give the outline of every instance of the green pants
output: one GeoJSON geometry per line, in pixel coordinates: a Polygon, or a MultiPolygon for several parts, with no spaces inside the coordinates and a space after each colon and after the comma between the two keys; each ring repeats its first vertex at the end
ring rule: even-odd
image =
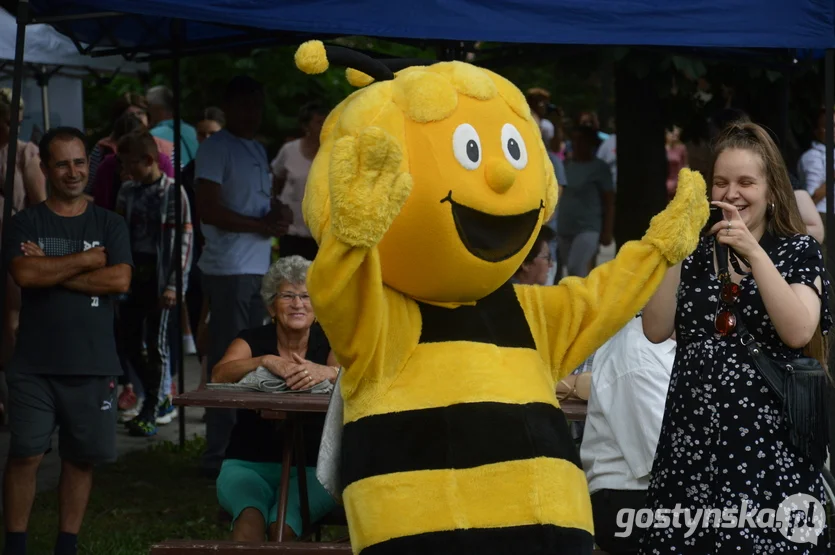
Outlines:
{"type": "MultiPolygon", "coordinates": [[[[278,502],[278,491],[283,466],[279,463],[263,462],[255,462],[233,459],[228,459],[223,462],[217,481],[217,492],[220,505],[236,520],[244,509],[252,507],[260,511],[268,527],[277,520],[278,502]]],[[[315,467],[306,467],[306,475],[310,516],[311,523],[315,523],[326,515],[336,507],[336,502],[317,480],[315,467]]],[[[302,521],[297,470],[294,466],[290,472],[290,493],[288,499],[286,523],[298,537],[302,532],[302,521]]]]}

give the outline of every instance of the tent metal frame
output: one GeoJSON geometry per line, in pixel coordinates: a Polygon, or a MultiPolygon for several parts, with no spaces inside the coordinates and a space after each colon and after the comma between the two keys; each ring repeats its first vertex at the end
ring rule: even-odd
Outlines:
{"type": "MultiPolygon", "coordinates": [[[[180,65],[181,51],[180,46],[184,36],[183,20],[172,20],[172,35],[174,39],[172,46],[173,62],[174,128],[175,159],[174,163],[176,188],[175,188],[176,225],[179,229],[182,225],[181,155],[183,150],[179,148],[181,137],[180,115],[181,107],[180,65]]],[[[24,67],[24,53],[26,26],[35,22],[30,16],[29,0],[20,0],[18,4],[17,17],[17,30],[12,92],[12,107],[19,106],[21,95],[24,67]]],[[[1,237],[5,232],[11,217],[14,194],[14,178],[16,166],[17,145],[20,121],[19,110],[12,109],[10,116],[10,132],[6,174],[3,194],[5,198],[1,237]]],[[[178,263],[176,267],[176,284],[177,306],[173,313],[173,327],[178,337],[182,337],[183,287],[183,275],[182,266],[178,263]]],[[[174,347],[172,371],[177,373],[179,391],[185,391],[183,349],[181,342],[174,347]]],[[[0,314],[4,314],[6,299],[5,293],[9,276],[9,270],[6,258],[4,257],[0,274],[0,314]]],[[[185,409],[182,405],[179,409],[179,444],[182,449],[185,442],[185,409]]],[[[175,243],[175,252],[176,260],[180,261],[182,254],[182,234],[177,233],[175,243]]],[[[56,16],[52,18],[40,18],[39,22],[49,21],[51,23],[73,19],[79,19],[79,16],[56,16]]],[[[101,17],[113,17],[109,14],[92,14],[101,17]]],[[[75,41],[77,47],[81,46],[75,41]]]]}
{"type": "MultiPolygon", "coordinates": [[[[146,54],[144,61],[168,58],[173,60],[172,90],[174,98],[174,144],[179,147],[181,135],[180,123],[181,101],[180,62],[183,56],[204,53],[237,43],[241,47],[253,47],[279,43],[280,31],[269,31],[216,23],[214,25],[240,30],[245,34],[224,39],[187,42],[184,19],[171,18],[171,41],[162,47],[143,50],[142,44],[129,47],[117,47],[96,51],[97,44],[84,46],[74,37],[70,36],[80,53],[95,56],[121,55],[131,61],[140,53],[146,54]],[[242,38],[250,39],[241,43],[242,38]]],[[[26,26],[32,23],[59,24],[63,22],[83,20],[96,20],[104,35],[114,44],[120,44],[112,35],[105,21],[116,17],[133,17],[144,20],[132,14],[117,12],[97,12],[32,16],[28,0],[19,0],[17,11],[17,31],[12,90],[12,106],[19,106],[24,68],[23,60],[26,26]]],[[[833,124],[835,105],[835,49],[826,49],[825,56],[826,161],[826,213],[825,230],[827,240],[835,236],[835,146],[835,130],[833,124]]],[[[4,193],[5,199],[2,227],[3,234],[11,218],[16,152],[20,113],[12,109],[10,120],[10,135],[4,193]]],[[[181,148],[175,148],[175,180],[176,226],[182,226],[181,161],[181,148]]],[[[174,312],[174,328],[182,337],[183,274],[181,264],[176,264],[177,306],[174,312]]],[[[475,44],[470,41],[449,40],[445,41],[426,41],[442,45],[441,58],[455,58],[475,44]]],[[[177,371],[179,391],[185,391],[182,345],[176,345],[173,371],[177,371]]],[[[2,259],[3,270],[0,274],[0,315],[5,307],[8,272],[6,257],[2,259]]],[[[185,407],[179,408],[179,441],[181,448],[185,441],[185,407]]],[[[835,276],[835,253],[827,248],[826,263],[829,274],[835,276]]],[[[182,234],[177,234],[175,250],[179,261],[182,251],[182,234]]],[[[149,28],[142,22],[149,36],[157,34],[158,30],[149,28]]],[[[757,52],[749,49],[734,49],[740,53],[750,54],[757,52]]],[[[293,43],[303,35],[293,32],[293,43]]],[[[696,49],[681,47],[682,53],[696,49]]],[[[409,45],[421,41],[405,40],[409,45]]]]}

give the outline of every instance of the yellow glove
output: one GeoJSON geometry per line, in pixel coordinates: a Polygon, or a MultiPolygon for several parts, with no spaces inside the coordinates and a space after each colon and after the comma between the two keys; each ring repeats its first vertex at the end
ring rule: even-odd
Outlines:
{"type": "Polygon", "coordinates": [[[332,150],[329,179],[331,203],[331,227],[335,237],[346,244],[356,247],[369,248],[378,244],[403,206],[411,191],[412,181],[410,174],[401,171],[402,153],[401,148],[392,136],[379,127],[369,127],[362,130],[358,136],[347,136],[337,140],[332,150]]]}
{"type": "Polygon", "coordinates": [[[679,174],[676,194],[665,210],[653,217],[648,230],[643,239],[656,247],[671,265],[678,264],[693,252],[698,245],[700,233],[709,218],[709,206],[704,178],[697,172],[682,168],[679,174]]]}

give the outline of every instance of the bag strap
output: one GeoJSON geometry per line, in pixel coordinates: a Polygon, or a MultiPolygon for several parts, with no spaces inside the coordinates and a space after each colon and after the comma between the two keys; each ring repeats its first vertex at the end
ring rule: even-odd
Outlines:
{"type": "MultiPolygon", "coordinates": [[[[733,304],[729,308],[736,319],[736,327],[741,344],[746,347],[757,368],[771,389],[778,397],[782,404],[784,398],[784,392],[785,376],[771,364],[763,352],[762,348],[755,338],[748,330],[740,313],[733,304]]],[[[715,246],[719,270],[719,277],[723,284],[730,282],[730,276],[728,270],[728,248],[715,240],[715,246]]]]}

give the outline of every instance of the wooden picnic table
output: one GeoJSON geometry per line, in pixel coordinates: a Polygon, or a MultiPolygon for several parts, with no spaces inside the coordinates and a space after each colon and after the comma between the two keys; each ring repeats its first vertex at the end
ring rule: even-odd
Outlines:
{"type": "MultiPolygon", "coordinates": [[[[290,393],[272,394],[257,392],[238,392],[226,390],[211,390],[186,392],[174,398],[174,404],[180,406],[199,406],[209,408],[247,409],[270,413],[275,412],[295,412],[322,413],[327,412],[329,401],[329,395],[302,393],[290,393]]],[[[560,402],[560,406],[569,421],[581,421],[585,420],[587,409],[587,402],[574,399],[568,399],[560,402]]]]}
{"type": "Polygon", "coordinates": [[[562,409],[568,421],[585,421],[587,412],[587,407],[588,403],[585,401],[574,399],[569,399],[559,402],[562,409]]]}
{"type": "MultiPolygon", "coordinates": [[[[173,398],[173,404],[177,406],[198,406],[206,408],[217,408],[255,410],[265,419],[284,421],[284,450],[282,456],[282,474],[278,492],[279,498],[277,532],[270,540],[284,542],[284,530],[289,494],[290,470],[294,454],[296,460],[303,528],[302,537],[309,532],[310,521],[305,467],[302,426],[298,422],[306,414],[327,412],[331,395],[307,393],[271,393],[205,389],[183,393],[173,398]]],[[[587,402],[570,399],[559,403],[568,421],[584,421],[586,416],[587,402]]]]}
{"type": "Polygon", "coordinates": [[[276,532],[270,539],[279,542],[284,542],[284,531],[289,495],[290,472],[293,459],[295,455],[299,485],[299,493],[302,517],[302,537],[310,532],[310,519],[303,439],[303,428],[298,422],[306,414],[327,412],[331,395],[310,393],[268,393],[260,392],[204,389],[181,394],[173,398],[173,404],[177,406],[198,406],[206,408],[216,408],[254,410],[264,419],[284,421],[284,446],[282,456],[282,471],[278,495],[279,499],[276,532]]]}

